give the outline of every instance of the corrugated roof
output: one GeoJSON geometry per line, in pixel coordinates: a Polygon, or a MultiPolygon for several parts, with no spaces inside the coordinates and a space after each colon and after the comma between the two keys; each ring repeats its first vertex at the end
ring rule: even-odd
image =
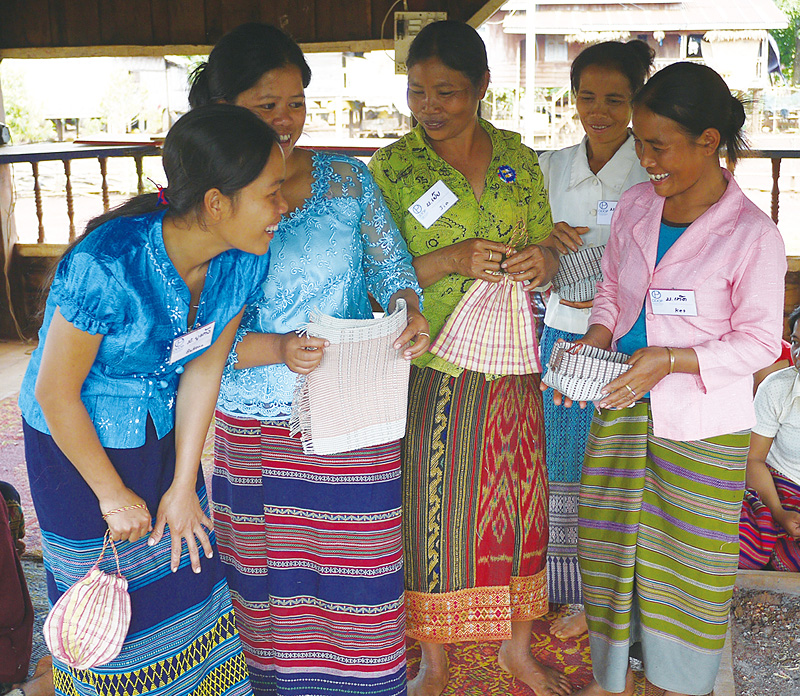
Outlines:
{"type": "MultiPolygon", "coordinates": [[[[788,19],[772,0],[690,0],[624,3],[595,0],[584,2],[554,0],[536,5],[535,29],[538,34],[574,34],[580,31],[663,31],[764,30],[784,28],[788,26],[788,19]]],[[[511,33],[526,33],[525,10],[532,4],[524,0],[510,0],[500,9],[511,12],[503,20],[504,31],[511,33]]]]}

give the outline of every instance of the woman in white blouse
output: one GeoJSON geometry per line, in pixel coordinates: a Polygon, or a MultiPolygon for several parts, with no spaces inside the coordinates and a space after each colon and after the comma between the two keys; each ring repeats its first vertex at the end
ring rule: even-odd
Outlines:
{"type": "MultiPolygon", "coordinates": [[[[581,52],[571,66],[571,83],[580,120],[586,134],[578,145],[542,154],[539,159],[548,190],[555,225],[551,237],[562,255],[582,248],[606,245],[609,236],[611,215],[621,194],[633,185],[649,180],[647,174],[640,165],[628,127],[632,116],[631,97],[644,83],[652,66],[654,52],[645,42],[636,40],[626,43],[612,41],[594,45],[581,52]]],[[[544,400],[547,454],[546,459],[550,490],[550,527],[547,565],[550,602],[560,604],[582,603],[581,584],[577,558],[578,492],[583,457],[591,420],[591,410],[558,408],[547,395],[544,400]]],[[[587,332],[592,302],[574,303],[565,301],[554,291],[548,300],[541,343],[541,360],[545,365],[557,339],[572,341],[587,332]]],[[[579,635],[587,630],[585,615],[581,613],[557,619],[550,631],[561,639],[579,635]]]]}

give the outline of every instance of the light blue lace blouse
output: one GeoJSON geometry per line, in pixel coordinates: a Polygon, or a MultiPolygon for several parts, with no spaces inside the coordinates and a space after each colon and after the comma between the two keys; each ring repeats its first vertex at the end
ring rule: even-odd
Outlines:
{"type": "MultiPolygon", "coordinates": [[[[67,321],[84,332],[104,335],[95,359],[80,394],[104,447],[128,449],[144,445],[147,414],[151,416],[160,439],[174,427],[174,408],[179,378],[185,364],[204,350],[169,365],[172,340],[186,333],[191,294],[166,253],[162,231],[163,211],[140,216],[115,218],[96,229],[60,261],[48,297],[37,349],[33,353],[21,387],[19,402],[23,417],[32,428],[50,434],[34,393],[45,340],[56,306],[67,321]]],[[[268,269],[269,259],[231,249],[210,261],[197,313],[196,327],[214,322],[213,340],[258,291],[268,269]]]]}
{"type": "Polygon", "coordinates": [[[236,370],[236,345],[247,332],[286,333],[299,329],[307,322],[312,308],[339,318],[372,318],[368,292],[385,308],[393,294],[404,288],[411,288],[421,297],[410,254],[366,166],[356,159],[334,154],[313,153],[313,191],[303,206],[282,219],[271,246],[271,264],[261,297],[247,308],[223,376],[218,408],[227,414],[269,420],[285,420],[289,418],[297,377],[284,363],[236,370]]]}

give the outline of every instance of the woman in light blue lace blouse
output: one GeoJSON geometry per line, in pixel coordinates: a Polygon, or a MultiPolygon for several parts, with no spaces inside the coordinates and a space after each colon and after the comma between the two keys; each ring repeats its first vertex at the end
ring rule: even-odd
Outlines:
{"type": "Polygon", "coordinates": [[[270,268],[260,299],[248,307],[223,377],[217,413],[213,506],[222,559],[225,564],[255,694],[405,694],[405,646],[400,509],[400,444],[395,442],[336,455],[304,455],[299,438],[290,436],[289,420],[298,374],[308,374],[321,362],[325,341],[298,334],[313,309],[342,318],[372,318],[368,292],[389,312],[400,297],[408,302],[409,325],[395,345],[410,360],[428,349],[428,325],[419,310],[420,289],[406,247],[365,165],[351,158],[296,149],[305,121],[304,91],[311,72],[296,42],[272,26],[248,23],[222,38],[193,78],[190,102],[194,106],[218,100],[249,107],[277,130],[286,159],[287,178],[283,188],[291,212],[282,219],[271,250],[270,268]]]}
{"type": "MultiPolygon", "coordinates": [[[[252,696],[223,568],[214,549],[204,480],[198,469],[225,362],[247,302],[254,296],[267,270],[267,249],[287,204],[279,192],[285,169],[276,134],[246,109],[218,103],[182,116],[165,137],[163,163],[169,185],[158,193],[145,194],[90,222],[84,235],[62,256],[52,280],[37,348],[31,358],[20,392],[27,466],[33,500],[41,529],[51,606],[98,561],[110,533],[131,598],[131,623],[119,655],[98,668],[76,668],[54,649],[53,678],[58,694],[131,693],[165,696],[201,694],[252,696]],[[185,656],[203,654],[202,664],[185,656]]],[[[108,553],[99,568],[106,573],[116,569],[114,556],[108,553]]]]}

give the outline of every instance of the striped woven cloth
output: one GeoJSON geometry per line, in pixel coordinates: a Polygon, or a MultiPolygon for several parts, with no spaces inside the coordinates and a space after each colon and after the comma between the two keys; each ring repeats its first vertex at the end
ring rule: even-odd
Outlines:
{"type": "MultiPolygon", "coordinates": [[[[791,572],[800,572],[800,543],[789,537],[783,529],[775,523],[770,510],[761,500],[755,490],[746,490],[742,507],[739,528],[740,548],[739,567],[747,569],[761,569],[769,565],[776,570],[791,572]]],[[[768,466],[773,479],[781,504],[784,508],[800,512],[800,485],[768,466]]]]}
{"type": "Polygon", "coordinates": [[[389,316],[373,320],[340,319],[314,312],[305,328],[309,335],[326,339],[330,342],[318,367],[298,383],[298,389],[293,401],[290,425],[292,434],[300,433],[304,453],[322,455],[341,453],[395,441],[403,437],[406,425],[408,382],[410,364],[393,345],[407,325],[406,302],[400,298],[396,311],[389,316]]]}
{"type": "Polygon", "coordinates": [[[512,281],[506,274],[498,283],[479,279],[472,284],[450,316],[431,347],[430,352],[455,365],[469,370],[486,374],[511,375],[541,373],[535,329],[536,324],[530,300],[523,283],[512,281]]]}

